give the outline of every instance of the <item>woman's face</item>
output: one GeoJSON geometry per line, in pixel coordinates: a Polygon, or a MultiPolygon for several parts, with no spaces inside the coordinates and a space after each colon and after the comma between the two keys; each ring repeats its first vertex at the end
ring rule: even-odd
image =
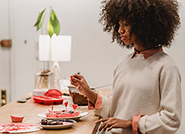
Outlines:
{"type": "Polygon", "coordinates": [[[135,43],[135,37],[132,33],[132,36],[130,36],[130,32],[131,28],[127,23],[126,25],[126,21],[119,21],[119,27],[118,32],[120,35],[122,41],[127,45],[132,45],[130,44],[135,43]]]}

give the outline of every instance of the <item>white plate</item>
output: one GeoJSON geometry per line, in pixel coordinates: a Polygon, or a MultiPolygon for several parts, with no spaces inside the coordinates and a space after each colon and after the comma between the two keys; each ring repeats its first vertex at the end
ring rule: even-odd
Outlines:
{"type": "MultiPolygon", "coordinates": [[[[57,125],[42,125],[41,122],[36,123],[43,128],[46,129],[61,129],[68,128],[75,124],[77,122],[74,120],[66,119],[68,120],[64,119],[63,120],[59,120],[61,121],[70,123],[71,124],[57,125]]],[[[57,121],[56,118],[55,120],[57,121]]]]}
{"type": "Polygon", "coordinates": [[[45,113],[41,113],[37,115],[40,117],[50,119],[56,119],[54,120],[59,119],[57,120],[64,119],[73,119],[77,120],[83,116],[87,115],[88,113],[89,112],[80,111],[79,116],[71,117],[63,117],[59,118],[55,117],[57,118],[53,117],[46,117],[45,113]]]}
{"type": "MultiPolygon", "coordinates": [[[[9,130],[7,129],[5,132],[5,130],[1,128],[0,133],[24,133],[36,131],[40,130],[40,127],[37,125],[35,125],[31,124],[21,123],[1,123],[7,127],[4,128],[9,128],[8,127],[9,125],[7,124],[13,124],[10,126],[13,127],[12,125],[15,124],[20,124],[21,125],[22,124],[24,127],[24,124],[26,125],[26,129],[14,130],[9,130]],[[30,125],[32,126],[29,126],[30,125]]],[[[22,127],[20,127],[20,128],[24,128],[22,127]]],[[[18,125],[13,125],[16,126],[18,125]]]]}

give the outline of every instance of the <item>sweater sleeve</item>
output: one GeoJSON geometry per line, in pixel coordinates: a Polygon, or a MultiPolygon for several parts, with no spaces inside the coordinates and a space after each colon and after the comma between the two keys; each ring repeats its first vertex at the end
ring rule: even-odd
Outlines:
{"type": "Polygon", "coordinates": [[[138,125],[139,119],[144,115],[140,115],[136,116],[133,116],[132,125],[132,134],[138,134],[139,133],[138,130],[138,125]]]}
{"type": "MultiPolygon", "coordinates": [[[[102,107],[99,109],[95,109],[94,111],[95,115],[98,115],[104,118],[109,117],[110,117],[110,113],[112,98],[113,94],[114,90],[113,92],[114,87],[114,83],[113,86],[111,90],[111,92],[110,92],[108,97],[102,96],[102,107]]],[[[114,72],[113,76],[115,76],[118,66],[119,65],[117,65],[114,70],[114,72]]]]}
{"type": "Polygon", "coordinates": [[[102,108],[102,96],[99,94],[97,94],[97,99],[95,105],[93,105],[89,100],[88,103],[88,110],[98,109],[102,108]]]}
{"type": "Polygon", "coordinates": [[[104,118],[107,117],[109,117],[110,113],[111,102],[110,98],[109,98],[102,96],[102,107],[99,109],[95,109],[95,112],[94,110],[95,115],[98,115],[104,118]]]}
{"type": "Polygon", "coordinates": [[[146,115],[140,118],[139,120],[138,127],[141,133],[144,134],[174,134],[178,129],[180,125],[181,121],[181,110],[182,105],[181,98],[181,79],[180,74],[177,67],[174,65],[170,65],[172,66],[163,67],[161,70],[159,80],[160,94],[161,98],[160,103],[160,108],[158,112],[152,115],[146,115]]]}
{"type": "Polygon", "coordinates": [[[112,93],[110,93],[108,98],[99,94],[98,94],[96,102],[94,105],[89,101],[88,102],[88,110],[94,110],[95,115],[98,115],[102,117],[108,117],[109,115],[111,103],[111,96],[110,94],[112,93]]]}

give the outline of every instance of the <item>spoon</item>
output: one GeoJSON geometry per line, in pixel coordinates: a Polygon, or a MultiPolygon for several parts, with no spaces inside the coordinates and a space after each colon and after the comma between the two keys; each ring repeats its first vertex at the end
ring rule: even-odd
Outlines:
{"type": "Polygon", "coordinates": [[[31,99],[31,97],[26,97],[28,98],[24,98],[16,101],[19,103],[24,103],[29,99],[31,99]]]}

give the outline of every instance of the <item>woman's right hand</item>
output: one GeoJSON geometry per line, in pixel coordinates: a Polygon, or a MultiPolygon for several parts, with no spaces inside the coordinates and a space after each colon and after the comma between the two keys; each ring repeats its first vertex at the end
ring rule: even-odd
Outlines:
{"type": "Polygon", "coordinates": [[[78,89],[80,93],[86,96],[88,95],[89,90],[91,90],[85,79],[82,75],[75,74],[71,76],[71,80],[70,80],[72,85],[73,85],[78,89]]]}
{"type": "Polygon", "coordinates": [[[71,76],[71,80],[70,80],[72,85],[73,85],[78,89],[80,93],[84,95],[94,104],[95,104],[97,98],[97,94],[91,90],[88,84],[85,79],[82,75],[75,74],[71,76]]]}

